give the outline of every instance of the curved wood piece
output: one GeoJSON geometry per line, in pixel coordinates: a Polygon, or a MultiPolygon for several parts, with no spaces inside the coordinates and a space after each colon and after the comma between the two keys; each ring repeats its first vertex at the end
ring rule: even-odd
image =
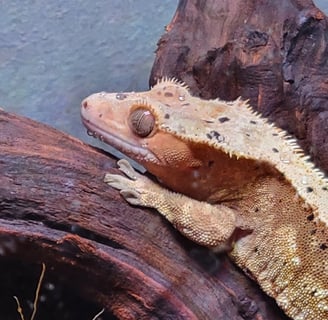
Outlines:
{"type": "MultiPolygon", "coordinates": [[[[115,167],[115,160],[106,154],[54,129],[28,119],[0,111],[0,248],[2,265],[19,261],[23,266],[34,264],[34,274],[25,274],[33,285],[33,291],[36,286],[40,263],[44,262],[47,268],[45,278],[50,278],[86,300],[94,303],[99,311],[103,305],[108,311],[104,319],[109,319],[111,313],[119,319],[241,319],[286,319],[272,300],[265,296],[258,287],[223,256],[215,256],[208,251],[198,247],[181,236],[166,221],[153,211],[130,206],[120,196],[118,192],[102,182],[105,172],[119,172],[115,167]]],[[[17,315],[12,296],[2,289],[3,301],[10,299],[13,313],[17,315]]],[[[49,319],[49,311],[43,315],[41,307],[39,317],[49,319]]],[[[9,276],[14,269],[10,268],[4,272],[9,276]]],[[[52,304],[46,300],[42,305],[52,304]]],[[[82,308],[81,302],[77,307],[82,308]]]]}
{"type": "Polygon", "coordinates": [[[218,97],[223,100],[233,100],[240,96],[250,100],[251,105],[279,126],[297,137],[301,145],[314,159],[318,166],[328,173],[328,141],[326,133],[328,129],[328,84],[327,80],[328,68],[328,18],[309,0],[274,0],[270,1],[242,0],[231,1],[227,0],[215,1],[180,0],[178,8],[173,19],[159,42],[154,65],[151,73],[150,84],[154,85],[161,77],[174,77],[183,81],[188,85],[193,93],[207,99],[218,97]]]}

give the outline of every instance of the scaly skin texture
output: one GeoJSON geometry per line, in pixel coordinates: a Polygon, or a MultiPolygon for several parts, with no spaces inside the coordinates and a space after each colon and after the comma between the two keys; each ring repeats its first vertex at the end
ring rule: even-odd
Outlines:
{"type": "Polygon", "coordinates": [[[120,190],[124,198],[131,204],[156,208],[162,214],[186,237],[204,246],[229,248],[228,253],[237,264],[258,282],[266,293],[275,298],[279,306],[291,317],[296,320],[328,319],[328,184],[322,173],[311,164],[293,140],[258,115],[244,101],[225,102],[217,100],[206,101],[191,96],[185,86],[173,80],[163,80],[148,92],[132,93],[100,93],[92,95],[83,101],[81,114],[84,123],[92,134],[123,152],[140,163],[168,189],[135,172],[126,160],[119,160],[119,168],[127,177],[107,173],[105,180],[109,185],[120,190]]]}

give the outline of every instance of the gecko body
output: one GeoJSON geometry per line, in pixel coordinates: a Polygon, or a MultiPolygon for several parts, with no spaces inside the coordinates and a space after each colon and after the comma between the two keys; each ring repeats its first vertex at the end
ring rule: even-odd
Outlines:
{"type": "Polygon", "coordinates": [[[264,291],[274,298],[287,315],[296,320],[328,319],[328,183],[324,176],[305,156],[294,140],[253,111],[246,102],[239,99],[232,102],[216,100],[204,100],[191,96],[186,86],[174,80],[162,80],[149,91],[136,93],[96,93],[83,101],[81,111],[83,122],[92,134],[118,149],[141,164],[162,183],[158,184],[135,172],[126,161],[120,160],[119,167],[126,176],[108,174],[105,179],[108,184],[119,190],[124,198],[131,204],[156,208],[163,215],[183,234],[194,242],[209,247],[219,247],[228,243],[231,250],[227,253],[237,265],[258,282],[264,291]]]}

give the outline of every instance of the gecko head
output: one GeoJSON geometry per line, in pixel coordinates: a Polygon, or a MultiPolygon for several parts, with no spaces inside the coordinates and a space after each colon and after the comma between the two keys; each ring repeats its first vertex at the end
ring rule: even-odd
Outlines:
{"type": "MultiPolygon", "coordinates": [[[[247,183],[263,173],[264,167],[257,161],[232,152],[227,146],[224,135],[217,130],[217,123],[225,124],[229,121],[226,115],[227,104],[213,103],[192,97],[185,86],[173,81],[162,81],[149,91],[137,93],[97,93],[90,96],[83,101],[81,111],[82,120],[91,135],[116,148],[141,164],[167,186],[174,190],[202,200],[206,200],[219,190],[221,200],[234,190],[239,190],[242,185],[247,183]]],[[[238,139],[238,131],[235,138],[238,139]]]]}
{"type": "Polygon", "coordinates": [[[170,122],[170,114],[174,109],[174,101],[178,101],[182,102],[189,93],[186,87],[174,80],[165,80],[160,82],[151,91],[135,93],[136,92],[124,93],[110,93],[102,92],[93,94],[82,101],[81,113],[82,121],[88,130],[88,134],[93,136],[116,148],[130,157],[147,167],[148,163],[165,166],[171,157],[173,147],[177,148],[177,152],[183,152],[177,147],[178,142],[173,143],[174,137],[170,134],[165,133],[164,127],[169,128],[164,122],[170,122]]]}
{"type": "Polygon", "coordinates": [[[186,144],[172,134],[169,123],[174,119],[175,108],[171,108],[170,105],[161,103],[159,100],[149,96],[148,92],[142,93],[109,93],[101,92],[92,95],[83,100],[81,110],[82,121],[88,130],[88,134],[114,147],[143,165],[149,170],[149,166],[155,166],[168,167],[172,165],[177,166],[179,161],[192,162],[191,158],[186,155],[191,152],[186,146],[186,144]],[[169,118],[173,115],[173,119],[169,118]]]}
{"type": "Polygon", "coordinates": [[[132,99],[128,93],[109,94],[104,92],[92,94],[92,95],[83,100],[81,110],[82,121],[88,131],[88,134],[110,145],[129,156],[140,162],[146,158],[150,161],[156,161],[156,156],[150,152],[147,146],[147,135],[151,132],[153,127],[152,118],[146,114],[141,115],[140,112],[144,103],[137,99],[132,99]],[[132,129],[136,127],[135,132],[132,129]]]}

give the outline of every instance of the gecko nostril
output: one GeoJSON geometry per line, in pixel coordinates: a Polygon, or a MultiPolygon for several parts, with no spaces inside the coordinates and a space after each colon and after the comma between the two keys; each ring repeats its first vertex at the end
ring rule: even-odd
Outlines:
{"type": "Polygon", "coordinates": [[[86,100],[85,99],[82,103],[82,107],[86,109],[87,107],[88,109],[88,104],[86,100]]]}

